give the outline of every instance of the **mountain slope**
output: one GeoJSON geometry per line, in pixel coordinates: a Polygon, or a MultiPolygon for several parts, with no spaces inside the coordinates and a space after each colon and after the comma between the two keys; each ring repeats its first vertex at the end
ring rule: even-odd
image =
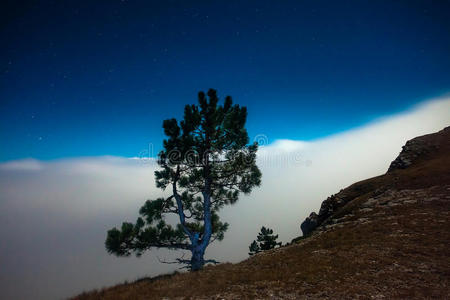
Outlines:
{"type": "Polygon", "coordinates": [[[450,294],[450,197],[450,126],[438,133],[422,136],[407,142],[399,156],[392,163],[386,174],[356,183],[325,200],[318,214],[312,214],[302,225],[302,230],[309,235],[288,246],[256,255],[238,264],[223,264],[194,273],[177,274],[156,280],[146,279],[134,283],[119,285],[108,289],[82,294],[74,299],[154,299],[166,298],[225,299],[248,298],[298,299],[333,298],[353,299],[358,297],[379,299],[386,298],[448,298],[450,294]]]}

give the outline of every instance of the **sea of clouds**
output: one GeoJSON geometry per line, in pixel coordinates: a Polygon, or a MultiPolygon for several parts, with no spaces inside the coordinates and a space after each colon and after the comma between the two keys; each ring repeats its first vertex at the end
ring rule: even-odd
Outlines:
{"type": "MultiPolygon", "coordinates": [[[[126,221],[135,222],[138,210],[145,200],[160,197],[163,193],[155,187],[153,173],[156,167],[153,159],[113,157],[85,157],[48,161],[28,159],[0,163],[0,288],[4,297],[8,299],[56,299],[77,294],[83,291],[133,280],[145,276],[151,276],[175,270],[178,266],[159,264],[158,259],[175,259],[179,254],[161,250],[149,252],[142,257],[117,258],[106,253],[104,245],[107,230],[126,221]]],[[[301,235],[300,224],[311,211],[318,211],[321,203],[326,197],[357,181],[385,173],[391,161],[396,157],[407,140],[417,136],[438,131],[450,125],[450,98],[446,97],[425,102],[406,112],[378,119],[361,127],[309,142],[286,140],[278,140],[271,144],[263,145],[258,152],[258,163],[263,174],[262,186],[254,190],[250,196],[243,196],[237,204],[225,208],[221,213],[222,220],[231,224],[224,241],[212,244],[207,251],[207,257],[223,261],[236,262],[247,258],[248,246],[263,225],[273,228],[283,242],[288,242],[293,238],[301,235]]],[[[255,138],[262,144],[267,140],[263,134],[255,138]]]]}

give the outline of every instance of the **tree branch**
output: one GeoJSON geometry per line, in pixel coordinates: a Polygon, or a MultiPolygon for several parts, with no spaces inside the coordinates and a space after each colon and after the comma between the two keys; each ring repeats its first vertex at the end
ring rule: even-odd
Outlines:
{"type": "Polygon", "coordinates": [[[177,191],[177,182],[179,175],[179,166],[177,166],[177,171],[174,179],[173,186],[173,195],[175,198],[177,203],[179,219],[180,219],[180,223],[183,228],[184,231],[189,237],[191,241],[194,238],[193,233],[186,227],[185,222],[185,217],[183,205],[182,200],[180,196],[177,191]]]}
{"type": "Polygon", "coordinates": [[[207,263],[217,264],[219,264],[221,263],[217,261],[212,259],[208,259],[210,260],[206,260],[204,261],[205,265],[207,263]]]}
{"type": "Polygon", "coordinates": [[[187,260],[183,259],[185,255],[185,253],[184,252],[181,258],[174,259],[176,260],[174,261],[170,261],[162,260],[157,256],[156,256],[158,260],[160,263],[169,264],[189,264],[191,263],[190,260],[187,260]]]}

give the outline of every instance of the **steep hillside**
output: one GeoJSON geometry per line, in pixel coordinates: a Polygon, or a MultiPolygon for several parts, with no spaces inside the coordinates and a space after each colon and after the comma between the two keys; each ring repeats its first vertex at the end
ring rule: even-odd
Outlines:
{"type": "Polygon", "coordinates": [[[266,298],[277,299],[303,299],[334,298],[338,299],[371,298],[450,298],[450,126],[438,133],[422,136],[407,142],[399,156],[393,161],[386,174],[356,183],[325,200],[317,214],[313,213],[300,226],[307,237],[298,239],[290,245],[254,256],[238,264],[223,264],[194,273],[177,274],[159,279],[146,279],[80,295],[74,299],[181,299],[185,298],[206,299],[266,298]]]}

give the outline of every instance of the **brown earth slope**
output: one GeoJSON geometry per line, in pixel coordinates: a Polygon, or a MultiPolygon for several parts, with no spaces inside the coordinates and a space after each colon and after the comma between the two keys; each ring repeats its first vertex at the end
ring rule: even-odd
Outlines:
{"type": "Polygon", "coordinates": [[[329,298],[340,299],[427,298],[450,299],[450,126],[440,132],[416,138],[408,142],[397,159],[393,162],[386,174],[356,183],[325,200],[310,229],[310,236],[299,240],[291,245],[257,255],[237,264],[223,264],[194,273],[177,274],[157,280],[143,280],[81,295],[74,299],[226,299],[253,298],[267,299],[308,299],[329,298]]]}

